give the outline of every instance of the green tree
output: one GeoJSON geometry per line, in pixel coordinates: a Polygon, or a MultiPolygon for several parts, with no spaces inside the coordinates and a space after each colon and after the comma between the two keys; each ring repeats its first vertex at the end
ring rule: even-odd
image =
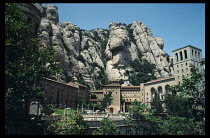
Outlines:
{"type": "Polygon", "coordinates": [[[45,130],[45,135],[86,135],[88,134],[87,129],[88,131],[88,125],[86,121],[84,121],[83,117],[75,112],[76,111],[71,111],[71,113],[63,115],[61,120],[55,120],[57,119],[52,120],[48,120],[45,125],[46,125],[45,130]]]}
{"type": "Polygon", "coordinates": [[[101,121],[102,126],[100,128],[96,128],[98,129],[92,132],[94,133],[91,134],[96,135],[119,135],[120,131],[120,128],[114,124],[114,123],[111,119],[105,118],[103,118],[105,119],[101,121]]]}
{"type": "Polygon", "coordinates": [[[40,79],[54,75],[60,71],[55,63],[54,65],[54,51],[52,47],[43,49],[38,51],[34,51],[34,47],[37,47],[37,38],[31,37],[32,22],[26,21],[23,17],[24,15],[22,10],[18,8],[15,3],[6,3],[5,6],[5,68],[5,121],[5,134],[30,134],[31,132],[29,131],[31,120],[29,114],[28,116],[29,110],[30,100],[34,100],[43,96],[43,90],[39,87],[39,83],[40,79]],[[48,66],[45,65],[48,64],[48,66]]]}
{"type": "Polygon", "coordinates": [[[53,109],[51,104],[44,104],[41,112],[45,114],[46,115],[50,115],[50,114],[55,112],[55,109],[53,109]]]}
{"type": "Polygon", "coordinates": [[[168,94],[168,92],[165,96],[164,102],[165,104],[166,111],[169,115],[181,117],[192,118],[192,113],[191,104],[189,103],[189,99],[188,99],[185,97],[172,94],[168,94]]]}
{"type": "Polygon", "coordinates": [[[155,91],[155,95],[151,104],[151,108],[157,110],[155,112],[156,114],[161,113],[164,111],[163,106],[162,108],[162,103],[163,103],[160,99],[160,95],[156,92],[155,91]]]}
{"type": "MultiPolygon", "coordinates": [[[[191,75],[191,77],[189,78],[184,78],[182,83],[178,85],[171,87],[172,92],[174,92],[174,94],[179,93],[179,95],[184,97],[187,98],[188,102],[188,111],[190,110],[192,114],[192,118],[193,118],[196,124],[194,127],[197,128],[198,134],[205,134],[205,71],[199,71],[199,68],[195,67],[194,65],[190,65],[191,75]]],[[[205,64],[205,59],[203,59],[200,63],[201,65],[205,64]]]]}
{"type": "Polygon", "coordinates": [[[199,134],[197,130],[196,129],[196,123],[192,120],[194,119],[189,119],[184,117],[170,116],[172,115],[162,116],[156,116],[155,114],[155,110],[153,109],[148,110],[147,107],[147,105],[139,103],[140,102],[135,101],[129,109],[130,116],[126,122],[127,123],[133,123],[132,129],[137,133],[134,134],[153,135],[186,135],[199,134]]]}
{"type": "Polygon", "coordinates": [[[112,92],[108,92],[108,94],[104,94],[104,97],[102,101],[101,102],[101,106],[100,110],[105,110],[105,108],[109,106],[111,103],[113,99],[112,94],[112,92]]]}
{"type": "Polygon", "coordinates": [[[156,79],[155,75],[154,77],[154,72],[156,69],[156,68],[155,64],[152,64],[146,60],[143,60],[142,63],[135,62],[135,61],[130,64],[130,66],[134,69],[135,73],[135,75],[131,76],[129,76],[129,81],[130,81],[132,85],[136,85],[136,86],[140,84],[141,83],[143,83],[156,79]]]}

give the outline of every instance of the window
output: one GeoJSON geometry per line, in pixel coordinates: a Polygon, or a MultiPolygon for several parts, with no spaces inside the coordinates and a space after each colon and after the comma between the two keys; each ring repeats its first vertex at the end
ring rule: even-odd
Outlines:
{"type": "Polygon", "coordinates": [[[188,71],[188,68],[186,68],[186,71],[188,71]]]}
{"type": "Polygon", "coordinates": [[[181,67],[183,67],[183,64],[181,64],[181,67]]]}
{"type": "Polygon", "coordinates": [[[180,52],[180,60],[183,60],[182,52],[180,52]]]}
{"type": "Polygon", "coordinates": [[[192,57],[194,53],[194,50],[192,50],[192,57]]]}
{"type": "Polygon", "coordinates": [[[177,70],[177,74],[179,74],[179,70],[177,70]]]}
{"type": "Polygon", "coordinates": [[[158,88],[158,93],[161,94],[162,94],[162,87],[160,85],[158,88]]]}
{"type": "Polygon", "coordinates": [[[175,54],[176,58],[177,63],[179,61],[178,57],[178,53],[175,54]]]}
{"type": "Polygon", "coordinates": [[[195,59],[197,59],[197,51],[195,51],[195,59]]]}
{"type": "Polygon", "coordinates": [[[198,52],[198,61],[200,61],[200,52],[198,52]]]}
{"type": "Polygon", "coordinates": [[[186,62],[186,67],[188,65],[186,62]]]}
{"type": "Polygon", "coordinates": [[[32,18],[28,17],[27,20],[28,23],[31,23],[32,22],[32,18]]]}
{"type": "Polygon", "coordinates": [[[169,91],[169,85],[166,85],[165,88],[167,94],[169,91]]]}
{"type": "Polygon", "coordinates": [[[182,74],[184,72],[183,68],[182,70],[182,74]]]}
{"type": "Polygon", "coordinates": [[[155,95],[155,91],[157,91],[152,87],[150,91],[151,91],[151,99],[153,99],[155,95]]]}
{"type": "Polygon", "coordinates": [[[177,65],[177,68],[179,68],[179,65],[177,65]]]}
{"type": "Polygon", "coordinates": [[[187,59],[187,52],[188,51],[184,50],[185,59],[187,59]]]}
{"type": "Polygon", "coordinates": [[[35,34],[37,34],[39,29],[38,28],[38,23],[36,23],[35,28],[35,34]]]}
{"type": "Polygon", "coordinates": [[[180,79],[180,76],[178,76],[178,79],[180,79]]]}
{"type": "Polygon", "coordinates": [[[127,130],[126,131],[126,135],[132,134],[131,133],[131,129],[127,130]]]}

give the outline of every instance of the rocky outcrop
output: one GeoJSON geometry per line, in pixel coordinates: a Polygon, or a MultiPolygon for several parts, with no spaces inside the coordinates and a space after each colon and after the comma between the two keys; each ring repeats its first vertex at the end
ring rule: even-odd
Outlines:
{"type": "Polygon", "coordinates": [[[163,49],[164,44],[162,39],[159,37],[153,37],[151,30],[146,27],[146,25],[141,22],[137,21],[135,21],[127,26],[124,24],[119,23],[115,22],[111,22],[109,28],[110,32],[108,41],[105,52],[108,59],[106,68],[106,72],[108,75],[108,79],[116,81],[121,79],[124,80],[128,79],[128,77],[124,75],[123,75],[127,69],[127,68],[122,69],[116,68],[114,67],[119,66],[125,66],[130,63],[134,61],[141,62],[145,59],[150,62],[156,65],[157,66],[157,70],[155,74],[157,77],[166,76],[168,75],[167,70],[168,72],[168,67],[169,65],[167,60],[166,59],[166,55],[163,49]],[[164,71],[164,67],[166,71],[164,71]]]}
{"type": "Polygon", "coordinates": [[[40,45],[47,47],[51,46],[55,51],[55,62],[65,71],[61,74],[57,74],[59,75],[54,78],[60,81],[77,81],[85,83],[93,89],[97,88],[95,84],[101,84],[104,82],[97,82],[100,77],[99,74],[102,75],[106,72],[109,81],[125,80],[129,84],[128,79],[129,77],[125,75],[126,70],[132,70],[131,67],[127,68],[127,65],[134,61],[141,62],[145,59],[157,66],[157,71],[155,75],[159,77],[168,75],[168,63],[165,52],[163,50],[164,45],[163,40],[159,37],[153,37],[151,30],[147,28],[147,26],[141,22],[136,21],[128,25],[123,24],[115,22],[111,22],[109,26],[109,30],[103,29],[84,30],[70,22],[59,23],[58,8],[53,5],[45,5],[43,8],[43,16],[41,21],[39,38],[40,36],[40,45]]]}

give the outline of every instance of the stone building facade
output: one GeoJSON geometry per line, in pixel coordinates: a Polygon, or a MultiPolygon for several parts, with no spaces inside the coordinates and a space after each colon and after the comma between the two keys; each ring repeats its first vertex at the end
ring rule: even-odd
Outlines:
{"type": "Polygon", "coordinates": [[[199,49],[193,46],[189,45],[180,48],[173,51],[172,57],[170,57],[173,63],[173,72],[174,72],[173,76],[168,76],[163,78],[159,78],[148,82],[146,83],[142,83],[138,86],[123,86],[116,83],[116,82],[112,84],[108,85],[104,85],[103,90],[94,91],[90,91],[95,94],[98,99],[93,99],[95,100],[90,99],[90,102],[95,101],[99,102],[99,101],[103,99],[103,95],[109,93],[107,92],[112,92],[113,101],[112,104],[107,107],[108,111],[113,113],[122,112],[127,112],[128,107],[132,105],[130,104],[136,100],[139,102],[144,103],[148,105],[148,108],[150,108],[150,104],[155,95],[155,92],[158,92],[159,95],[161,100],[164,100],[164,94],[168,93],[172,93],[169,90],[169,86],[178,85],[176,84],[182,83],[182,80],[185,76],[185,78],[189,78],[190,76],[190,64],[194,65],[199,68],[199,72],[204,71],[204,69],[199,62],[202,60],[202,54],[201,49],[199,49]]]}
{"type": "Polygon", "coordinates": [[[43,102],[45,104],[57,104],[57,103],[59,99],[59,106],[63,108],[67,108],[68,107],[72,108],[76,108],[78,105],[77,101],[79,97],[81,101],[86,102],[89,100],[89,92],[86,86],[81,85],[73,82],[65,83],[60,82],[47,78],[45,79],[40,81],[40,87],[41,87],[45,90],[43,102]]]}
{"type": "Polygon", "coordinates": [[[190,76],[190,64],[191,64],[199,68],[199,71],[203,72],[203,68],[199,62],[202,61],[202,53],[201,49],[199,49],[193,46],[189,45],[183,47],[172,51],[173,63],[175,80],[177,84],[180,83],[182,83],[182,80],[184,77],[189,78],[190,76]]]}
{"type": "Polygon", "coordinates": [[[33,22],[32,31],[32,35],[31,33],[32,37],[33,37],[37,36],[40,25],[41,19],[41,6],[40,4],[42,3],[18,3],[18,7],[22,9],[24,13],[25,17],[27,21],[31,21],[33,22]]]}

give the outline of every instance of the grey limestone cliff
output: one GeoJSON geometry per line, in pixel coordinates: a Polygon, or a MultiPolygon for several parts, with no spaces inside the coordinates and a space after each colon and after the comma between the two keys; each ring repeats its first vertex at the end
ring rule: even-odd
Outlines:
{"type": "Polygon", "coordinates": [[[77,26],[70,22],[66,22],[62,23],[59,22],[58,9],[55,5],[45,5],[43,8],[43,16],[41,21],[39,38],[40,38],[39,44],[45,47],[52,46],[55,51],[55,60],[64,71],[62,74],[58,74],[55,78],[62,82],[69,81],[77,81],[82,82],[88,85],[92,89],[96,89],[98,85],[103,85],[104,82],[98,82],[97,79],[102,77],[106,72],[108,81],[124,80],[129,84],[128,76],[124,75],[126,70],[133,70],[129,68],[116,68],[116,66],[123,66],[125,67],[132,62],[135,61],[140,63],[145,59],[152,63],[154,63],[159,71],[156,71],[155,75],[159,77],[168,75],[169,68],[169,64],[166,58],[166,54],[163,50],[164,45],[163,40],[159,37],[153,37],[151,30],[142,22],[136,21],[128,25],[123,24],[115,22],[111,22],[109,26],[109,30],[105,29],[101,29],[85,30],[81,29],[77,26]]]}

